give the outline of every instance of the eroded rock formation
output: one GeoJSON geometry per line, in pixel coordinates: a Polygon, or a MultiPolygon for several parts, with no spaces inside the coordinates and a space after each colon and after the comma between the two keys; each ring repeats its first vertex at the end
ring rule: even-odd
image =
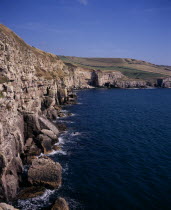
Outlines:
{"type": "MultiPolygon", "coordinates": [[[[30,164],[29,175],[29,179],[32,184],[53,182],[50,178],[38,176],[38,171],[41,167],[42,162],[48,161],[44,159],[34,159],[42,153],[49,153],[53,147],[54,143],[58,141],[59,129],[64,126],[57,126],[49,120],[56,119],[57,116],[61,116],[60,109],[60,105],[67,103],[75,103],[75,96],[72,92],[73,88],[81,88],[104,87],[102,86],[123,88],[136,87],[147,87],[146,82],[138,80],[136,81],[128,80],[122,73],[113,71],[101,71],[82,68],[70,64],[66,64],[60,60],[58,56],[44,52],[28,45],[25,42],[9,29],[0,24],[0,201],[8,201],[14,199],[19,191],[19,187],[22,182],[22,174],[24,164],[30,164]]],[[[54,188],[59,186],[61,181],[60,173],[61,169],[59,165],[55,166],[51,163],[58,171],[59,176],[54,178],[58,183],[53,183],[54,188]]],[[[161,87],[171,87],[171,79],[167,79],[161,82],[161,87]]]]}
{"type": "Polygon", "coordinates": [[[58,141],[59,129],[48,119],[52,118],[54,119],[58,116],[59,110],[56,106],[69,102],[70,98],[72,84],[71,86],[67,80],[65,80],[65,75],[68,75],[69,70],[61,60],[56,56],[31,47],[10,30],[4,26],[0,24],[0,105],[0,175],[0,200],[3,201],[10,200],[16,197],[19,190],[19,186],[22,181],[23,164],[32,164],[32,161],[42,152],[48,153],[50,151],[53,144],[58,141]]]}

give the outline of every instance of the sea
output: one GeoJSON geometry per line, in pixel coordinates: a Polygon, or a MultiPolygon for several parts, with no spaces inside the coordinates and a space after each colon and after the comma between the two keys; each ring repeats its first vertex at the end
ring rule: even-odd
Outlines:
{"type": "Polygon", "coordinates": [[[66,105],[62,111],[72,113],[71,116],[57,119],[57,121],[67,124],[67,130],[60,135],[58,144],[60,145],[62,150],[57,152],[52,153],[49,157],[55,161],[60,162],[63,168],[63,182],[61,188],[57,190],[47,190],[42,196],[24,201],[19,200],[17,206],[24,210],[49,209],[49,205],[59,196],[65,198],[69,204],[71,210],[171,210],[171,89],[93,89],[77,91],[78,101],[76,105],[66,105]]]}

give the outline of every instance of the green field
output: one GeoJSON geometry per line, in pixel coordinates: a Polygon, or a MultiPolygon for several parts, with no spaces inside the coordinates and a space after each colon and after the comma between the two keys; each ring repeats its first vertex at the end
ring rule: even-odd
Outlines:
{"type": "Polygon", "coordinates": [[[165,78],[171,75],[171,69],[167,70],[165,70],[166,66],[159,66],[145,62],[146,61],[140,61],[133,59],[112,58],[82,58],[76,57],[60,56],[60,57],[65,63],[69,63],[78,66],[85,68],[99,70],[118,71],[125,75],[127,77],[131,79],[151,80],[154,79],[165,78]]]}

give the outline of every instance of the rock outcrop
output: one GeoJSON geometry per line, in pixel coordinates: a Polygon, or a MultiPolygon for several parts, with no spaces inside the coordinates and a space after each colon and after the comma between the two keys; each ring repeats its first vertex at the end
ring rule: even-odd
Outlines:
{"type": "Polygon", "coordinates": [[[69,67],[68,66],[69,70],[70,77],[68,77],[65,81],[66,86],[72,88],[80,89],[81,88],[88,88],[99,87],[118,88],[144,88],[149,86],[146,81],[140,80],[136,80],[129,79],[120,72],[111,70],[104,70],[106,71],[99,70],[87,69],[79,67],[76,67],[70,64],[69,67]]]}
{"type": "Polygon", "coordinates": [[[41,51],[28,45],[14,33],[9,29],[2,25],[0,25],[0,120],[0,187],[0,201],[7,201],[15,198],[19,190],[19,186],[22,181],[23,163],[32,164],[32,161],[42,152],[48,153],[55,142],[59,134],[59,129],[48,119],[57,117],[59,112],[56,107],[65,103],[69,100],[69,94],[71,94],[71,87],[65,79],[65,75],[68,75],[69,70],[63,62],[55,55],[41,51]],[[39,139],[40,135],[44,135],[43,140],[39,139]]]}
{"type": "Polygon", "coordinates": [[[165,79],[164,79],[158,82],[160,82],[160,87],[169,88],[171,88],[171,78],[167,78],[165,79]]]}
{"type": "Polygon", "coordinates": [[[62,174],[62,168],[60,164],[51,160],[50,158],[46,157],[43,157],[32,160],[32,164],[30,168],[29,167],[28,176],[28,180],[32,185],[43,186],[54,189],[54,188],[58,188],[61,184],[62,174]]]}

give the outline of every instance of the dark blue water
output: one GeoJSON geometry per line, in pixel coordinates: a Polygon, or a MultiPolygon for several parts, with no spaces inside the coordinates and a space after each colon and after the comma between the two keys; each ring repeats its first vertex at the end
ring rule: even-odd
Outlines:
{"type": "Polygon", "coordinates": [[[60,138],[62,145],[62,152],[51,156],[52,159],[60,162],[63,168],[63,184],[59,191],[47,191],[42,197],[26,201],[21,201],[18,206],[24,210],[38,210],[49,206],[59,196],[64,197],[69,203],[70,209],[99,210],[167,210],[171,209],[171,108],[171,89],[146,89],[130,90],[112,89],[110,90],[102,89],[96,90],[87,90],[78,92],[78,100],[79,104],[65,107],[66,110],[74,114],[73,116],[60,119],[63,122],[67,123],[68,131],[62,134],[60,138]]]}
{"type": "Polygon", "coordinates": [[[148,209],[171,209],[171,155],[171,89],[133,90],[125,90],[115,89],[107,90],[102,89],[98,90],[87,90],[78,92],[78,101],[80,104],[65,108],[76,115],[63,120],[68,122],[69,132],[63,135],[64,142],[63,149],[68,155],[56,155],[54,159],[59,160],[62,164],[64,168],[63,183],[60,194],[67,198],[71,206],[71,209],[115,209],[119,210],[148,209]]]}

